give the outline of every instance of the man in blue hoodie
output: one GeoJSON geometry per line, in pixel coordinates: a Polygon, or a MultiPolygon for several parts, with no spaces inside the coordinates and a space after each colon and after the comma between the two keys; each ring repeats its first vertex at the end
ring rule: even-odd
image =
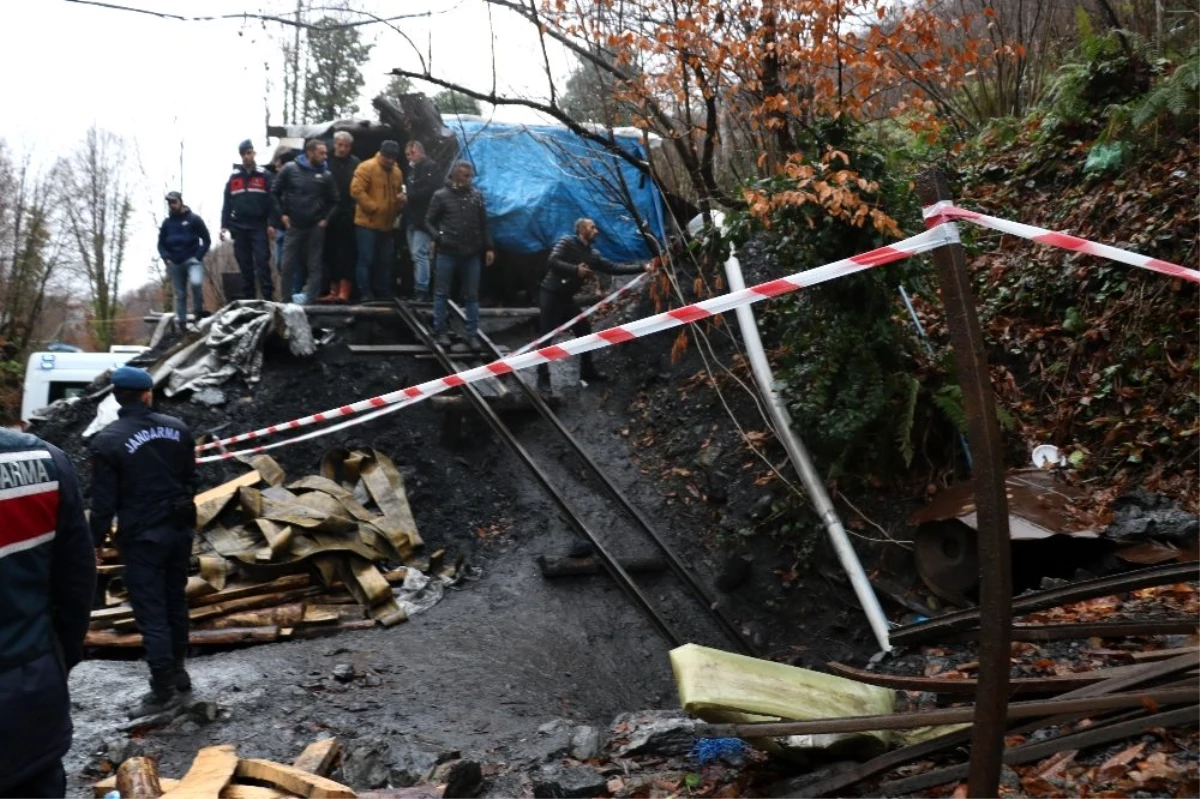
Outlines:
{"type": "Polygon", "coordinates": [[[238,147],[242,162],[235,165],[225,187],[221,221],[222,239],[232,233],[235,255],[243,280],[241,299],[256,299],[256,272],[262,299],[273,300],[273,283],[269,261],[269,241],[274,239],[269,172],[256,164],[254,147],[250,140],[244,140],[238,147]]]}
{"type": "Polygon", "coordinates": [[[322,269],[324,238],[330,219],[334,217],[339,204],[336,184],[326,165],[327,145],[319,139],[311,139],[306,142],[304,153],[281,169],[271,188],[277,216],[287,232],[284,245],[283,287],[292,286],[295,272],[303,267],[306,278],[304,291],[293,295],[291,300],[299,305],[317,297],[322,269]]]}
{"type": "Polygon", "coordinates": [[[195,326],[187,323],[187,291],[190,284],[193,294],[195,321],[199,321],[204,312],[203,293],[203,259],[211,246],[211,239],[207,228],[201,218],[184,205],[180,193],[172,191],[166,195],[169,211],[168,217],[162,222],[158,242],[158,252],[165,262],[174,287],[176,313],[180,326],[194,331],[195,326]]]}

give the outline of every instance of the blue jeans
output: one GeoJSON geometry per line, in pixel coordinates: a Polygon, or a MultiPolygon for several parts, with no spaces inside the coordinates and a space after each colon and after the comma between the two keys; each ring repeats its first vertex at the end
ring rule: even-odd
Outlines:
{"type": "Polygon", "coordinates": [[[460,279],[466,314],[466,332],[469,337],[477,334],[479,321],[479,307],[478,296],[482,266],[480,254],[463,255],[444,253],[439,250],[436,256],[436,277],[433,314],[433,330],[436,335],[445,331],[450,287],[456,274],[460,279]]]}
{"type": "Polygon", "coordinates": [[[181,263],[167,262],[168,270],[173,284],[176,314],[181,326],[187,323],[187,293],[189,283],[192,289],[195,315],[198,322],[203,309],[203,265],[199,259],[193,258],[181,263]]]}
{"type": "Polygon", "coordinates": [[[429,248],[432,241],[429,233],[414,224],[407,229],[407,242],[414,266],[414,291],[418,294],[429,291],[431,273],[429,248]]]}
{"type": "Polygon", "coordinates": [[[394,259],[394,235],[392,230],[381,231],[355,225],[357,249],[356,282],[360,298],[379,299],[389,299],[393,296],[392,267],[394,259]]]}

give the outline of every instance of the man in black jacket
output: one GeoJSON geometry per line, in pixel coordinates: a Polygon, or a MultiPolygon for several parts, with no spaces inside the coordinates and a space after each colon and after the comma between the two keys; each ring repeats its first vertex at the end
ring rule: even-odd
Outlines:
{"type": "Polygon", "coordinates": [[[325,143],[316,138],[306,141],[305,153],[283,167],[271,188],[278,218],[287,232],[284,243],[283,294],[293,285],[293,276],[297,269],[305,269],[305,286],[303,291],[292,295],[291,300],[298,304],[305,304],[318,293],[324,242],[329,222],[337,212],[338,200],[335,183],[326,163],[327,149],[325,143]]]}
{"type": "Polygon", "coordinates": [[[274,238],[270,189],[270,174],[255,163],[256,152],[250,139],[239,143],[240,164],[235,164],[225,187],[221,220],[222,238],[232,233],[235,258],[242,276],[242,299],[256,299],[255,274],[263,300],[273,300],[274,290],[269,260],[270,243],[274,238]]]}
{"type": "Polygon", "coordinates": [[[71,746],[72,730],[67,674],[83,657],[83,640],[89,623],[96,568],[75,470],[64,452],[36,437],[8,428],[19,420],[0,405],[0,797],[65,797],[66,783],[62,759],[71,746]]]}
{"type": "Polygon", "coordinates": [[[334,154],[327,160],[338,194],[338,208],[328,226],[324,250],[325,272],[322,282],[329,292],[317,300],[322,303],[348,302],[353,288],[357,255],[354,215],[355,204],[350,194],[350,185],[354,173],[361,161],[358,157],[352,154],[353,136],[345,131],[337,131],[334,135],[334,154]]]}
{"type": "Polygon", "coordinates": [[[460,278],[466,313],[466,331],[469,345],[475,350],[482,349],[478,336],[479,308],[478,295],[481,272],[480,255],[488,267],[494,262],[494,250],[482,194],[473,186],[474,168],[469,161],[457,161],[452,168],[446,186],[434,192],[425,220],[426,229],[433,239],[432,250],[436,265],[436,276],[432,327],[440,346],[447,347],[451,345],[446,322],[449,291],[456,273],[460,278]]]}
{"type": "Polygon", "coordinates": [[[188,610],[185,592],[195,524],[194,496],[196,481],[193,437],[183,421],[151,410],[153,380],[146,371],[125,365],[112,374],[113,393],[121,406],[118,420],[97,434],[91,444],[93,472],[90,522],[94,546],[101,547],[116,515],[119,524],[115,541],[125,567],[125,581],[137,627],[142,635],[151,677],[151,691],[128,713],[131,719],[160,712],[177,704],[181,693],[191,692],[191,681],[184,664],[188,645],[188,610]]]}
{"type": "Polygon", "coordinates": [[[406,175],[406,192],[408,199],[402,219],[406,234],[407,243],[414,267],[414,299],[419,302],[429,302],[431,298],[430,285],[430,252],[431,238],[424,226],[424,220],[429,208],[432,197],[439,187],[436,166],[431,158],[427,157],[424,147],[420,141],[413,139],[406,144],[405,152],[410,168],[406,175]]]}
{"type": "Polygon", "coordinates": [[[193,296],[195,322],[199,322],[204,314],[203,291],[204,259],[211,246],[210,234],[203,220],[185,205],[179,192],[173,191],[166,195],[169,213],[162,223],[158,240],[158,252],[166,265],[173,284],[177,320],[181,328],[187,326],[187,293],[190,285],[193,296]]]}
{"type": "MultiPolygon", "coordinates": [[[[622,267],[601,256],[592,244],[600,232],[592,219],[582,218],[575,222],[575,235],[565,235],[557,242],[548,259],[548,269],[539,290],[540,332],[545,334],[579,314],[582,309],[573,299],[587,278],[597,271],[612,275],[628,275],[648,271],[650,267],[634,266],[622,267]]],[[[590,382],[603,382],[609,378],[595,368],[591,352],[581,354],[581,379],[590,382]]],[[[548,389],[550,385],[549,364],[541,364],[537,367],[539,388],[548,389]]],[[[570,328],[576,337],[589,334],[592,330],[589,321],[585,317],[570,328]]]]}

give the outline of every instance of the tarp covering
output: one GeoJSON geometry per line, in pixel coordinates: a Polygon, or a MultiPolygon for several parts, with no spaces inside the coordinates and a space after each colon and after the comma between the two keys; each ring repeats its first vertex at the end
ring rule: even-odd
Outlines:
{"type": "MultiPolygon", "coordinates": [[[[608,153],[598,144],[586,141],[562,126],[522,125],[445,117],[445,123],[459,138],[461,158],[475,163],[478,186],[483,192],[497,248],[513,253],[530,253],[549,249],[564,234],[572,233],[575,220],[582,216],[594,219],[602,233],[595,245],[607,257],[620,263],[648,259],[654,252],[640,234],[633,215],[620,202],[622,178],[644,223],[660,242],[664,241],[662,199],[656,186],[632,165],[608,153]]],[[[639,159],[647,158],[641,143],[636,137],[618,134],[615,138],[619,146],[639,159]]]]}

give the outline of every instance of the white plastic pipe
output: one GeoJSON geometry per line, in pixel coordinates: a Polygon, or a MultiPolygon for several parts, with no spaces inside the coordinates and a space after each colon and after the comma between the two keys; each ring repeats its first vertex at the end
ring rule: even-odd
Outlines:
{"type": "MultiPolygon", "coordinates": [[[[816,511],[824,523],[840,562],[847,574],[882,650],[890,652],[889,623],[824,485],[815,468],[803,443],[793,430],[790,416],[775,388],[775,379],[764,351],[753,311],[748,305],[735,310],[755,380],[778,435],[795,469],[805,486],[816,511]]],[[[736,291],[746,287],[735,249],[731,247],[730,256],[724,265],[730,291],[736,291]]],[[[723,214],[713,211],[713,222],[724,230],[723,214]]],[[[699,217],[688,228],[693,229],[699,217]]]]}

